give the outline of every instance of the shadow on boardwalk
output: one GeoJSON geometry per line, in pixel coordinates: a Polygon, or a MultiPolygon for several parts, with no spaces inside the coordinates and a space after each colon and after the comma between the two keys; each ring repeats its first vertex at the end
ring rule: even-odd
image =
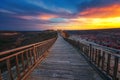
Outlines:
{"type": "Polygon", "coordinates": [[[49,55],[42,61],[43,62],[39,64],[30,75],[27,80],[102,80],[102,79],[91,67],[83,57],[83,56],[76,51],[76,49],[75,49],[61,37],[59,36],[57,40],[50,50],[49,55]]]}

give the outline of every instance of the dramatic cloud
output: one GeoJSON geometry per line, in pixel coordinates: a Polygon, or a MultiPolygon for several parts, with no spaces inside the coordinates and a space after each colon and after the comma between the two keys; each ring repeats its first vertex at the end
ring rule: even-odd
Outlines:
{"type": "Polygon", "coordinates": [[[51,29],[93,29],[110,28],[120,28],[120,5],[120,0],[1,0],[0,3],[0,30],[32,30],[51,29]]]}
{"type": "Polygon", "coordinates": [[[90,0],[86,1],[86,0],[84,2],[80,3],[77,7],[78,10],[80,11],[85,10],[89,8],[93,8],[96,7],[96,8],[108,6],[114,4],[118,3],[119,4],[120,4],[120,0],[90,0]]]}
{"type": "Polygon", "coordinates": [[[97,7],[93,8],[89,8],[83,11],[82,13],[81,11],[79,15],[81,16],[88,17],[104,17],[102,18],[111,17],[116,17],[120,16],[119,12],[120,14],[120,4],[112,4],[114,5],[110,5],[105,7],[95,8],[97,7]]]}

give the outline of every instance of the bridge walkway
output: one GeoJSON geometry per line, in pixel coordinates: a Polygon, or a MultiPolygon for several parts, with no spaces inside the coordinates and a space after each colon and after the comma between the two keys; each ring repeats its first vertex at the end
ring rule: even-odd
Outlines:
{"type": "Polygon", "coordinates": [[[49,51],[48,55],[34,70],[29,76],[27,80],[102,80],[102,79],[96,71],[91,67],[80,53],[78,53],[76,49],[75,49],[60,36],[59,36],[57,40],[50,50],[49,51]]]}

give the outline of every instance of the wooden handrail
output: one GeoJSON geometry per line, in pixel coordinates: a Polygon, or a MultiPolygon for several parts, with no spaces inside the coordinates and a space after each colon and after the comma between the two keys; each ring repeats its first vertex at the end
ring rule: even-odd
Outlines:
{"type": "Polygon", "coordinates": [[[25,46],[17,48],[3,52],[0,53],[0,58],[1,56],[0,61],[0,80],[3,80],[7,78],[7,79],[12,80],[24,80],[26,77],[34,68],[38,63],[39,62],[44,58],[46,54],[45,53],[53,44],[56,41],[57,37],[54,38],[40,42],[33,44],[32,44],[25,46]],[[2,56],[4,57],[1,57],[2,56]]]}
{"type": "Polygon", "coordinates": [[[0,56],[13,52],[27,48],[34,46],[39,44],[44,43],[53,39],[48,39],[50,40],[47,40],[40,42],[32,44],[31,44],[24,46],[13,49],[1,52],[0,51],[0,56]]]}
{"type": "Polygon", "coordinates": [[[77,41],[65,38],[66,42],[67,41],[77,48],[81,51],[82,51],[84,55],[88,58],[89,61],[93,64],[102,72],[103,72],[103,75],[105,72],[105,75],[111,77],[111,80],[120,80],[120,75],[119,77],[120,73],[120,54],[119,54],[120,52],[115,53],[117,52],[115,51],[116,52],[108,50],[107,50],[99,47],[98,49],[98,46],[90,44],[90,45],[77,41]]]}

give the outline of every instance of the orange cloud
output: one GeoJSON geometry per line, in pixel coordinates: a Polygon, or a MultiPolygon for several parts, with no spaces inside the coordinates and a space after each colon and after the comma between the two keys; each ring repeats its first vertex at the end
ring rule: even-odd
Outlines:
{"type": "Polygon", "coordinates": [[[49,20],[53,18],[57,18],[58,16],[57,15],[49,14],[39,14],[41,15],[31,16],[15,16],[22,19],[31,20],[37,19],[38,20],[49,20]]]}
{"type": "Polygon", "coordinates": [[[39,19],[46,20],[47,20],[58,17],[57,15],[49,14],[43,14],[39,16],[39,19]]]}
{"type": "Polygon", "coordinates": [[[101,29],[120,28],[120,4],[113,4],[115,5],[110,5],[105,7],[95,8],[90,8],[82,12],[80,12],[78,16],[74,18],[69,19],[69,22],[63,23],[61,23],[54,27],[54,28],[58,29],[73,30],[82,30],[97,29],[101,29]]]}
{"type": "Polygon", "coordinates": [[[82,30],[97,29],[101,29],[116,28],[120,28],[120,5],[116,4],[108,6],[105,7],[97,8],[90,8],[80,13],[79,16],[78,16],[74,18],[68,19],[68,22],[64,22],[51,25],[54,29],[58,29],[71,30],[82,30]]]}
{"type": "Polygon", "coordinates": [[[80,16],[89,17],[94,17],[101,18],[112,17],[116,17],[120,16],[120,4],[113,4],[115,5],[105,6],[107,7],[95,8],[90,8],[82,12],[80,12],[80,16]]]}
{"type": "Polygon", "coordinates": [[[108,6],[105,7],[97,8],[90,8],[84,11],[79,13],[79,16],[75,17],[77,18],[70,19],[69,25],[68,23],[67,23],[62,26],[66,26],[67,29],[73,29],[77,30],[77,29],[81,30],[92,29],[100,29],[115,28],[120,28],[120,5],[116,4],[108,6]]]}

